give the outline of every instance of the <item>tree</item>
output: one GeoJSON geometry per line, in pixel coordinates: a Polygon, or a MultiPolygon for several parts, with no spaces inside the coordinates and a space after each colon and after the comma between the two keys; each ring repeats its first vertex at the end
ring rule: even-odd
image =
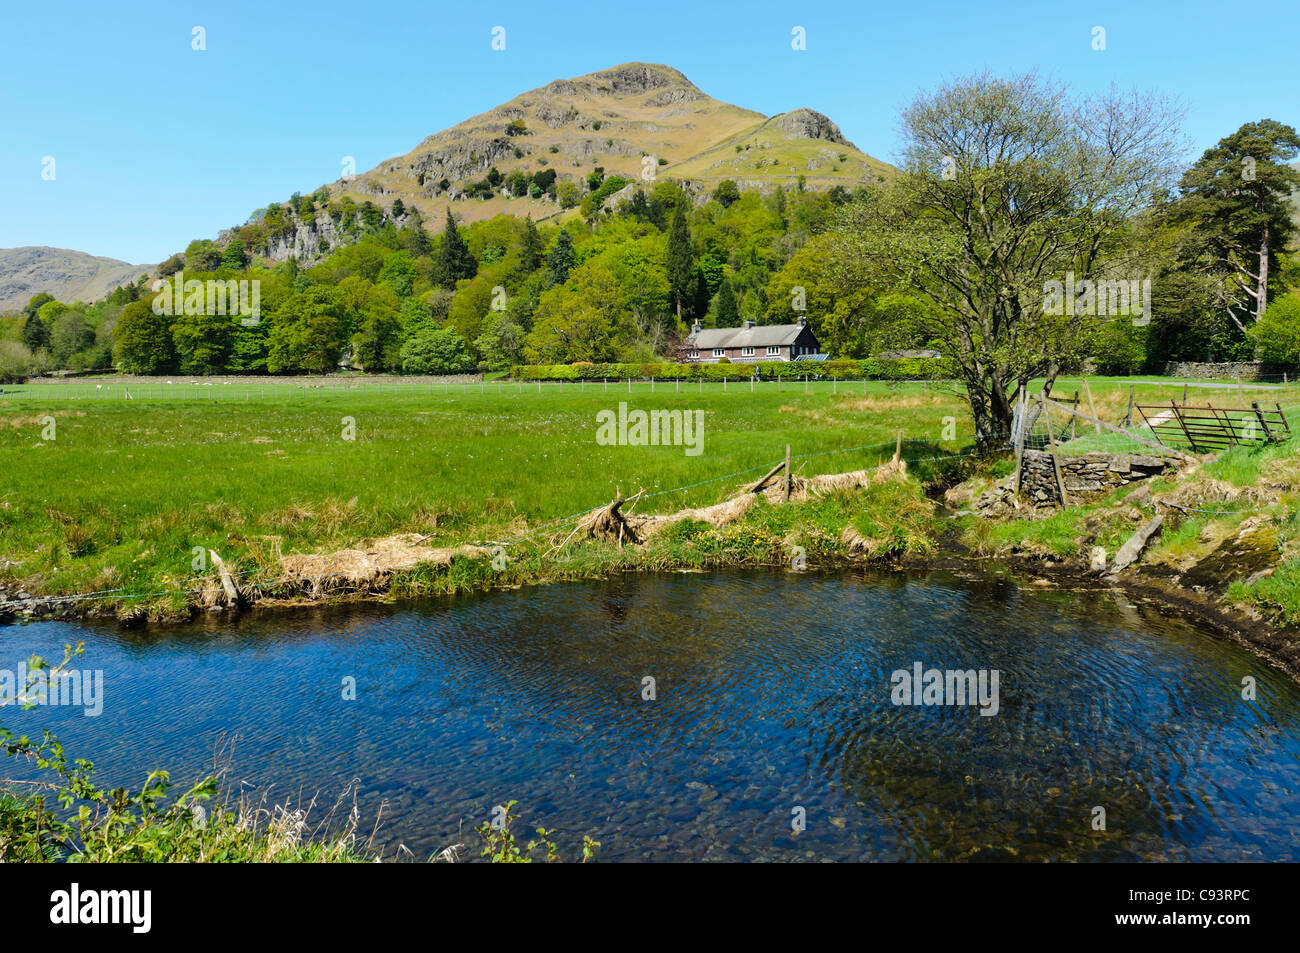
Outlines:
{"type": "Polygon", "coordinates": [[[457,374],[471,372],[474,368],[474,362],[466,347],[464,340],[452,329],[428,329],[415,333],[401,348],[402,371],[408,374],[457,374]]]}
{"type": "Polygon", "coordinates": [[[557,190],[556,194],[558,203],[562,209],[572,208],[579,203],[581,196],[581,192],[577,184],[568,180],[559,183],[555,186],[557,190]]]}
{"type": "Polygon", "coordinates": [[[322,374],[335,371],[349,336],[349,329],[337,289],[323,287],[310,287],[289,296],[274,315],[274,324],[269,334],[267,368],[270,373],[295,372],[322,374]]]}
{"type": "Polygon", "coordinates": [[[24,315],[29,316],[36,315],[44,305],[55,300],[53,296],[47,293],[39,293],[33,296],[23,310],[24,315]]]}
{"type": "Polygon", "coordinates": [[[1099,321],[1070,307],[1058,315],[1048,292],[1052,282],[1134,279],[1134,218],[1170,190],[1177,152],[1177,113],[1153,96],[1112,92],[1091,100],[1071,102],[1064,89],[1029,75],[1001,79],[984,75],[958,81],[917,99],[903,114],[905,166],[898,176],[843,210],[842,240],[836,262],[837,278],[848,288],[880,285],[915,296],[923,303],[930,329],[966,386],[980,448],[988,449],[1007,441],[1015,405],[1031,379],[1045,375],[1049,390],[1064,362],[1078,358],[1099,321]]]}
{"type": "Polygon", "coordinates": [[[73,356],[94,344],[94,334],[89,325],[84,314],[77,311],[67,311],[56,318],[50,330],[49,339],[50,357],[56,367],[65,368],[73,356]]]}
{"type": "Polygon", "coordinates": [[[224,372],[229,365],[237,322],[227,315],[196,314],[176,316],[171,330],[174,347],[179,363],[180,372],[189,374],[214,374],[224,372]]]}
{"type": "Polygon", "coordinates": [[[403,217],[406,212],[405,206],[403,202],[400,198],[394,200],[391,209],[391,214],[394,220],[403,217]]]}
{"type": "Polygon", "coordinates": [[[48,347],[49,341],[49,330],[37,312],[33,312],[28,314],[23,325],[22,334],[24,344],[33,354],[42,349],[48,347]]]}
{"type": "Polygon", "coordinates": [[[1261,358],[1266,361],[1282,364],[1300,364],[1300,297],[1293,294],[1277,300],[1250,330],[1250,335],[1259,348],[1261,358]]]}
{"type": "Polygon", "coordinates": [[[248,262],[243,243],[239,237],[234,237],[227,245],[222,255],[221,267],[242,270],[247,266],[248,262]]]}
{"type": "Polygon", "coordinates": [[[114,354],[121,371],[128,374],[151,375],[165,373],[174,367],[175,355],[170,326],[171,318],[164,315],[156,315],[149,300],[141,299],[126,306],[119,317],[114,330],[114,354]]]}
{"type": "Polygon", "coordinates": [[[555,286],[542,294],[534,319],[534,327],[526,341],[525,354],[530,361],[540,363],[561,363],[577,361],[599,362],[613,360],[626,329],[622,290],[616,278],[596,262],[588,262],[573,271],[569,283],[555,286]]]}
{"type": "Polygon", "coordinates": [[[474,277],[477,272],[478,264],[465,243],[448,207],[443,238],[439,251],[435,270],[439,283],[450,289],[454,289],[456,282],[460,280],[474,277]]]}
{"type": "Polygon", "coordinates": [[[37,362],[30,350],[24,345],[16,341],[8,340],[0,340],[0,384],[23,382],[27,377],[35,372],[37,362]]]}
{"type": "Polygon", "coordinates": [[[572,236],[566,229],[562,229],[550,254],[547,261],[548,271],[553,284],[563,284],[567,279],[576,262],[576,254],[574,249],[572,236]]]}
{"type": "Polygon", "coordinates": [[[1300,152],[1300,136],[1293,127],[1268,119],[1247,123],[1212,147],[1183,175],[1179,185],[1183,194],[1171,213],[1174,220],[1192,223],[1205,241],[1204,267],[1215,277],[1221,290],[1222,305],[1230,321],[1243,333],[1248,325],[1264,317],[1270,298],[1270,273],[1276,271],[1277,259],[1296,231],[1289,196],[1300,187],[1300,173],[1286,164],[1300,152]]]}
{"type": "Polygon", "coordinates": [[[191,242],[187,247],[185,254],[185,268],[191,272],[206,272],[213,271],[221,264],[222,252],[212,240],[200,239],[191,242]]]}
{"type": "Polygon", "coordinates": [[[512,319],[508,312],[492,312],[484,319],[481,335],[474,341],[474,346],[481,356],[481,365],[484,370],[491,371],[504,370],[519,362],[523,351],[524,333],[523,328],[512,319]]]}
{"type": "Polygon", "coordinates": [[[724,276],[720,284],[716,297],[716,322],[718,327],[736,327],[739,323],[739,311],[730,280],[724,276]]]}
{"type": "Polygon", "coordinates": [[[666,261],[672,299],[675,305],[678,322],[682,319],[683,303],[689,300],[693,290],[692,279],[692,269],[694,258],[690,237],[685,218],[685,210],[679,206],[674,213],[668,239],[666,261]]]}
{"type": "Polygon", "coordinates": [[[740,193],[736,183],[732,180],[724,179],[713,192],[713,199],[717,201],[725,208],[729,207],[740,198],[740,193]]]}
{"type": "Polygon", "coordinates": [[[537,228],[529,214],[524,220],[520,256],[520,269],[523,274],[530,274],[540,267],[542,259],[542,241],[537,228]]]}

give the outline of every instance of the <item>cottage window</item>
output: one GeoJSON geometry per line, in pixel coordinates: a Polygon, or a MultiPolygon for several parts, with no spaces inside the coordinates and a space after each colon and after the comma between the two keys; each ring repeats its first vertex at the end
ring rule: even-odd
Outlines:
{"type": "Polygon", "coordinates": [[[742,356],[753,356],[755,353],[755,347],[743,347],[742,350],[742,356]]]}
{"type": "Polygon", "coordinates": [[[772,356],[776,356],[780,354],[780,346],[767,346],[766,351],[767,355],[772,356]]]}
{"type": "Polygon", "coordinates": [[[698,350],[691,350],[688,355],[693,358],[697,358],[700,356],[698,350]]]}
{"type": "Polygon", "coordinates": [[[725,349],[721,348],[716,348],[712,350],[713,357],[725,357],[725,349]]]}

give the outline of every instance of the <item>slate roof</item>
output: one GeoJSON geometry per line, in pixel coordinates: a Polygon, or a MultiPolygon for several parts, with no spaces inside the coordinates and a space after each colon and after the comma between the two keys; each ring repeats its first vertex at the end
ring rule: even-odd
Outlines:
{"type": "Polygon", "coordinates": [[[761,347],[792,345],[807,326],[798,324],[787,325],[756,325],[751,327],[703,329],[690,335],[686,343],[690,346],[701,351],[722,348],[761,347]]]}

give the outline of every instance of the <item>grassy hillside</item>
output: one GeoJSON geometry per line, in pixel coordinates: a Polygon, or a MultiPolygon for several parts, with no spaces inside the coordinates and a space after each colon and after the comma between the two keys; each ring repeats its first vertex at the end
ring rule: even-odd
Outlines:
{"type": "Polygon", "coordinates": [[[700,181],[707,189],[723,178],[743,179],[750,189],[791,184],[803,173],[812,184],[851,186],[871,181],[891,167],[861,152],[825,117],[806,108],[774,117],[712,99],[671,66],[630,62],[601,72],[553,82],[427,138],[407,154],[382,162],[372,171],[329,185],[332,197],[347,195],[389,207],[395,198],[418,208],[429,221],[440,220],[449,203],[468,221],[482,220],[504,212],[541,219],[562,211],[555,198],[512,197],[499,192],[488,199],[466,198],[465,188],[494,168],[507,177],[511,171],[555,170],[560,180],[581,181],[594,167],[630,180],[643,180],[643,174],[700,181]],[[524,131],[511,134],[510,123],[522,122],[524,131]]]}

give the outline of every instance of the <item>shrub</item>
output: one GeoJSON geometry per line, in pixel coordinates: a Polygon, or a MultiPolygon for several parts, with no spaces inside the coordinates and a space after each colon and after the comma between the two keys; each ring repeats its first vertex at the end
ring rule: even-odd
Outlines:
{"type": "Polygon", "coordinates": [[[403,372],[409,374],[450,374],[467,373],[475,370],[475,364],[461,336],[452,329],[428,329],[416,333],[402,346],[400,354],[403,372]]]}
{"type": "Polygon", "coordinates": [[[21,342],[10,340],[0,340],[0,383],[21,383],[29,376],[36,372],[37,362],[31,351],[21,342]]]}

